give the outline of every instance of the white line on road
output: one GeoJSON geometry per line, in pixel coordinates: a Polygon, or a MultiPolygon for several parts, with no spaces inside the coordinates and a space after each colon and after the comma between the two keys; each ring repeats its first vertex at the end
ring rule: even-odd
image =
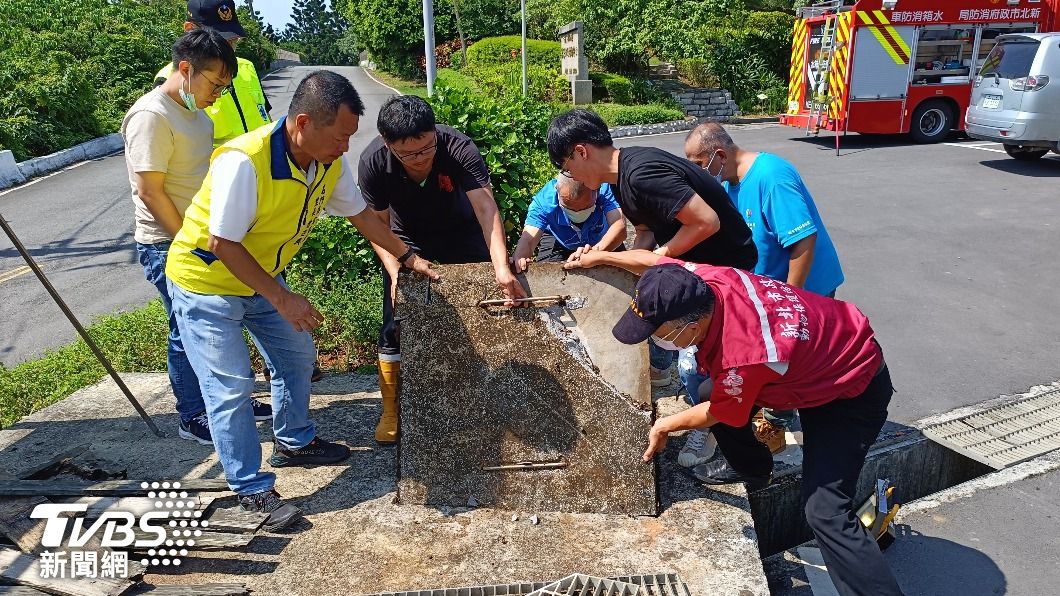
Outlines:
{"type": "Polygon", "coordinates": [[[0,274],[0,283],[8,281],[31,271],[31,267],[23,265],[25,266],[18,267],[14,269],[0,274]]]}
{"type": "Polygon", "coordinates": [[[997,149],[986,147],[976,146],[965,143],[943,143],[944,145],[956,147],[969,149],[986,151],[1000,153],[1006,153],[1006,151],[1002,149],[997,149]]]}
{"type": "Polygon", "coordinates": [[[369,69],[365,67],[362,67],[362,70],[367,76],[378,84],[391,90],[398,95],[404,95],[401,91],[384,83],[375,77],[371,74],[369,69]]]}

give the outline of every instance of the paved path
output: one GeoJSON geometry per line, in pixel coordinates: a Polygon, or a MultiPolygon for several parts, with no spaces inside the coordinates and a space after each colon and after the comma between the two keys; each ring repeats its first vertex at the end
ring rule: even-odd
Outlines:
{"type": "MultiPolygon", "coordinates": [[[[85,323],[102,314],[141,307],[158,294],[144,279],[135,251],[130,193],[124,158],[121,154],[85,163],[0,194],[0,210],[79,318],[85,323]]],[[[0,363],[11,366],[74,340],[75,332],[5,236],[0,236],[0,320],[4,332],[0,333],[0,363]]],[[[333,67],[351,80],[364,99],[367,113],[351,143],[348,159],[354,160],[376,134],[375,123],[379,107],[394,91],[373,81],[358,67],[333,67]]],[[[269,75],[262,84],[274,107],[273,116],[284,115],[297,83],[315,67],[287,67],[269,75]]]]}

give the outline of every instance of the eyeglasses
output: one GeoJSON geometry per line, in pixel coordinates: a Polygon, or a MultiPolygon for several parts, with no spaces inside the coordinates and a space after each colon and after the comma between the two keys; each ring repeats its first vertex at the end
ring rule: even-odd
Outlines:
{"type": "Polygon", "coordinates": [[[433,144],[417,151],[403,155],[391,150],[394,155],[401,161],[406,161],[413,160],[421,156],[432,154],[437,150],[437,139],[433,144]]]}
{"type": "Polygon", "coordinates": [[[214,86],[214,88],[211,92],[212,95],[224,95],[228,93],[230,89],[230,86],[226,84],[220,84],[213,80],[200,71],[199,75],[201,76],[214,86]]]}
{"type": "Polygon", "coordinates": [[[564,177],[573,179],[573,177],[568,169],[564,168],[564,164],[571,159],[577,149],[572,148],[571,152],[557,165],[560,169],[559,173],[564,177]]]}

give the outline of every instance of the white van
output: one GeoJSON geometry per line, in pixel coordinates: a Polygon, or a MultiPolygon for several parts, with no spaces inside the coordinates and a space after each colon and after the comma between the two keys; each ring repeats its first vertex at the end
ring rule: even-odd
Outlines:
{"type": "Polygon", "coordinates": [[[973,86],[971,102],[965,116],[966,132],[970,137],[1002,143],[1010,156],[1027,161],[1039,159],[1051,150],[1059,153],[1060,131],[1060,32],[1007,34],[999,36],[997,43],[984,61],[973,86]]]}

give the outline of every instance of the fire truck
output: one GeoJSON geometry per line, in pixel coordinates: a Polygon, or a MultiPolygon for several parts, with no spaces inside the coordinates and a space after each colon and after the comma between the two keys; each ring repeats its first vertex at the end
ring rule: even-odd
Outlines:
{"type": "Polygon", "coordinates": [[[885,134],[908,133],[915,141],[925,143],[941,141],[953,129],[963,129],[974,77],[1002,33],[1056,31],[1060,0],[833,0],[801,9],[794,26],[787,110],[779,119],[784,124],[805,129],[808,135],[827,131],[835,134],[837,152],[840,135],[849,132],[885,134]]]}

